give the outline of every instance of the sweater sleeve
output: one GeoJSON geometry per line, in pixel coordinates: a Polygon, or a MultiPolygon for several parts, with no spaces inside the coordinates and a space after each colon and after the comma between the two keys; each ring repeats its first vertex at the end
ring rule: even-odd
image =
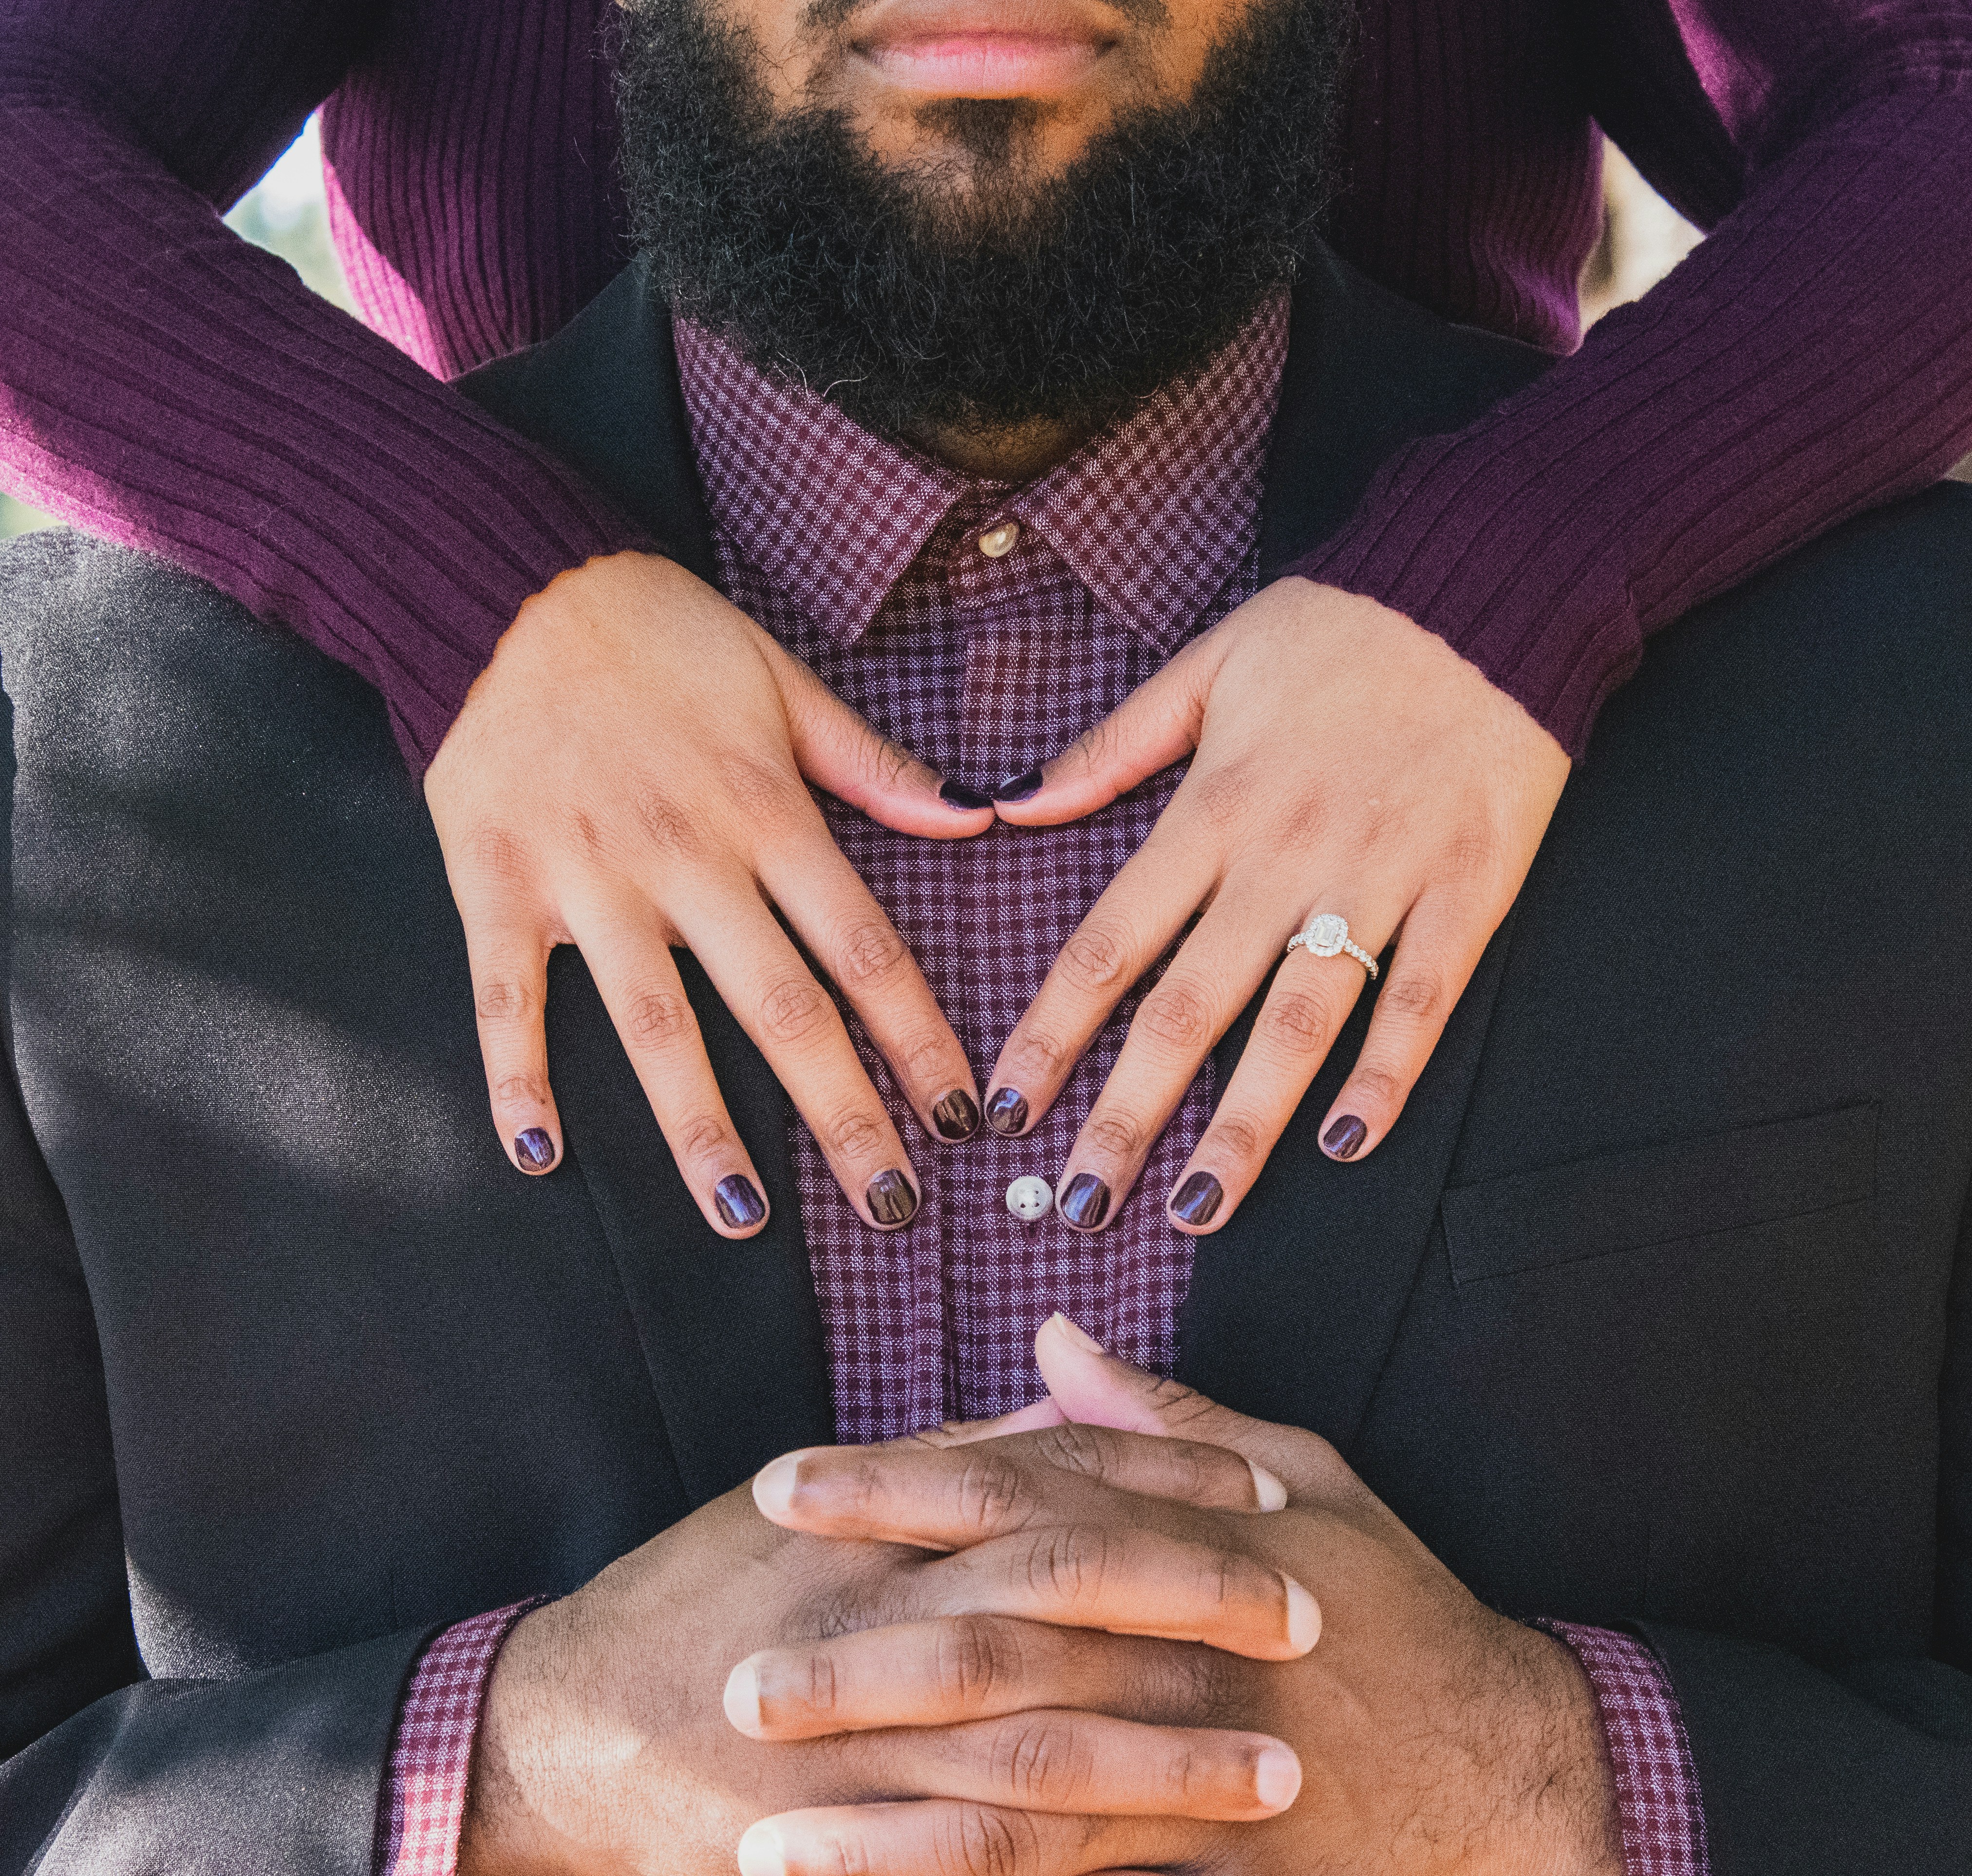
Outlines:
{"type": "Polygon", "coordinates": [[[500,635],[527,596],[590,556],[645,543],[638,531],[547,453],[514,436],[364,327],[310,294],[287,266],[234,236],[219,218],[293,136],[377,28],[381,4],[289,0],[0,0],[0,482],[25,498],[100,535],[173,561],[356,670],[385,695],[406,759],[419,770],[430,760],[500,635]]]}
{"type": "Polygon", "coordinates": [[[1713,231],[1694,253],[1643,299],[1604,319],[1575,355],[1461,433],[1422,440],[1389,462],[1342,532],[1293,570],[1377,599],[1439,632],[1579,757],[1603,700],[1634,670],[1648,635],[1846,518],[1937,480],[1972,446],[1972,0],[1605,0],[1594,71],[1597,113],[1658,188],[1713,231]]]}

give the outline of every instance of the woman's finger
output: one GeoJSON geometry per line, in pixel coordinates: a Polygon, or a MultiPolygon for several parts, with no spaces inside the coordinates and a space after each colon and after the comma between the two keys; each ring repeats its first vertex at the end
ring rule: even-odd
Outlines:
{"type": "MultiPolygon", "coordinates": [[[[1179,1230],[1197,1235],[1222,1226],[1243,1199],[1301,1100],[1368,980],[1364,966],[1346,953],[1321,958],[1298,947],[1283,960],[1256,1018],[1250,1038],[1196,1149],[1167,1201],[1167,1214],[1179,1230]]],[[[1365,949],[1380,949],[1396,918],[1387,912],[1351,928],[1365,949]]],[[[1332,894],[1323,900],[1324,907],[1342,902],[1332,894]]]]}
{"type": "Polygon", "coordinates": [[[1492,934],[1505,914],[1468,894],[1441,894],[1422,898],[1407,916],[1357,1060],[1322,1123],[1320,1137],[1330,1157],[1346,1160],[1360,1158],[1373,1150],[1394,1124],[1437,1045],[1451,1012],[1460,999],[1492,934]]]}
{"type": "Polygon", "coordinates": [[[750,1237],[763,1227],[769,1213],[765,1188],[723,1103],[666,934],[642,906],[623,906],[609,913],[578,917],[573,933],[681,1174],[709,1224],[729,1238],[750,1237]]]}
{"type": "Polygon", "coordinates": [[[1121,706],[1041,766],[1001,783],[992,796],[1001,817],[1019,825],[1052,825],[1076,819],[1099,809],[1137,784],[1184,758],[1196,747],[1219,653],[1210,632],[1184,649],[1131,695],[1121,706]]]}
{"type": "Polygon", "coordinates": [[[761,858],[761,881],[821,966],[851,1004],[929,1133],[948,1144],[969,1139],[981,1123],[977,1083],[965,1053],[916,961],[885,911],[822,827],[813,840],[780,845],[761,858]]]}
{"type": "Polygon", "coordinates": [[[1276,896],[1236,893],[1229,887],[1217,897],[1138,1008],[1116,1063],[1070,1150],[1059,1181],[1058,1208],[1065,1224],[1086,1232],[1100,1230],[1115,1217],[1154,1144],[1210,1052],[1263,980],[1281,943],[1276,896]]]}
{"type": "Polygon", "coordinates": [[[995,1616],[962,1616],[854,1632],[805,1644],[763,1650],[737,1665],[729,1678],[723,1701],[728,1719],[741,1733],[763,1740],[791,1741],[851,1733],[955,1725],[1046,1708],[1104,1713],[1154,1725],[1210,1724],[1242,1695],[1246,1665],[1219,1651],[995,1616]]]}
{"type": "Polygon", "coordinates": [[[809,970],[795,946],[749,881],[704,881],[681,895],[679,933],[762,1054],[813,1133],[842,1189],[864,1221],[880,1231],[906,1225],[918,1211],[921,1188],[901,1139],[858,1056],[833,998],[809,970]]]}
{"type": "Polygon", "coordinates": [[[980,834],[994,824],[993,802],[986,792],[942,776],[902,746],[885,737],[799,661],[775,646],[767,655],[782,695],[796,762],[807,780],[894,831],[932,838],[959,838],[980,834]]]}
{"type": "Polygon", "coordinates": [[[1190,822],[1175,801],[1144,844],[1116,874],[1058,954],[1040,989],[1002,1047],[988,1081],[985,1119],[996,1132],[1011,1137],[1025,1132],[1046,1113],[1115,1007],[1156,962],[1218,881],[1219,863],[1213,842],[1190,838],[1190,822]]]}
{"type": "Polygon", "coordinates": [[[474,998],[475,1017],[494,1125],[512,1163],[524,1173],[537,1176],[553,1169],[563,1155],[563,1135],[550,1081],[544,1026],[547,963],[550,946],[547,934],[535,920],[511,920],[501,908],[482,911],[477,895],[459,897],[474,998]]]}
{"type": "Polygon", "coordinates": [[[962,1801],[929,1799],[793,1812],[757,1822],[740,1840],[738,1862],[743,1876],[1089,1876],[1128,1865],[1186,1867],[1202,1843],[1202,1825],[1180,1819],[1121,1819],[1109,1822],[962,1801]]]}

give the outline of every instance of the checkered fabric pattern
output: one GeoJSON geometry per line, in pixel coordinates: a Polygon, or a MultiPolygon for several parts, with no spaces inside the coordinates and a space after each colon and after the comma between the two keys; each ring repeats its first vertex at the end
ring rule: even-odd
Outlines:
{"type": "Polygon", "coordinates": [[[1645,1644],[1624,1633],[1556,1622],[1539,1625],[1566,1642],[1582,1663],[1593,1686],[1611,1757],[1621,1824],[1625,1876],[1709,1876],[1709,1852],[1700,1791],[1676,1694],[1658,1659],[1645,1644]]]}
{"type": "MultiPolygon", "coordinates": [[[[1259,493],[1288,334],[1285,296],[1268,300],[1239,338],[1193,380],[1152,397],[1055,469],[1021,489],[973,479],[873,436],[800,384],[762,375],[709,333],[681,323],[677,346],[691,431],[728,594],[880,729],[948,777],[985,789],[1056,753],[1254,589],[1259,493]],[[980,552],[980,534],[1010,519],[1022,530],[1013,551],[996,561],[980,552]]],[[[1167,1372],[1191,1260],[1190,1241],[1168,1227],[1162,1204],[1210,1114],[1208,1080],[1196,1083],[1115,1223],[1095,1237],[1078,1236],[1054,1216],[1025,1225],[1006,1209],[1008,1184],[1028,1173],[1057,1181],[1071,1143],[1116,1058],[1136,998],[1108,1025],[1051,1113],[1024,1139],[981,1135],[955,1149],[927,1139],[852,1017],[857,1044],[911,1149],[924,1189],[914,1223],[892,1235],[869,1229],[841,1193],[807,1128],[794,1126],[801,1211],[830,1349],[837,1434],[845,1443],[885,1440],[951,1417],[975,1417],[1017,1408],[1042,1391],[1030,1348],[1037,1326],[1059,1308],[1131,1361],[1167,1372]]],[[[1050,830],[997,827],[977,839],[945,844],[891,834],[854,811],[824,802],[833,835],[898,926],[982,1078],[1062,944],[1150,831],[1176,785],[1167,773],[1083,822],[1050,830]]]]}
{"type": "Polygon", "coordinates": [[[428,1646],[414,1671],[400,1710],[382,1806],[375,1876],[455,1876],[472,1753],[488,1679],[499,1650],[515,1623],[539,1603],[531,1600],[472,1618],[443,1631],[428,1646]]]}

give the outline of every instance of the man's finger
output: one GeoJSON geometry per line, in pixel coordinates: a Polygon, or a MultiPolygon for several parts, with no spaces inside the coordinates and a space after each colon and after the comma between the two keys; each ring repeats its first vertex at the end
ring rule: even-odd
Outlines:
{"type": "Polygon", "coordinates": [[[994,825],[994,804],[985,790],[941,776],[903,747],[883,736],[804,665],[785,652],[768,654],[785,706],[789,734],[798,767],[808,781],[893,830],[924,838],[958,838],[978,835],[994,825]]]}
{"type": "Polygon", "coordinates": [[[764,1185],[729,1116],[669,943],[642,907],[625,906],[606,914],[579,914],[574,934],[664,1139],[694,1199],[713,1228],[730,1238],[749,1237],[763,1227],[769,1212],[764,1185]]]}
{"type": "Polygon", "coordinates": [[[1004,781],[994,793],[1001,818],[1022,825],[1054,825],[1093,813],[1147,778],[1184,759],[1195,748],[1219,653],[1210,633],[1179,653],[1129,696],[1119,708],[1039,768],[1004,781]]]}
{"type": "Polygon", "coordinates": [[[818,825],[815,838],[761,855],[761,882],[824,969],[850,1002],[929,1135],[946,1144],[963,1142],[978,1130],[981,1114],[978,1085],[963,1050],[915,959],[885,911],[826,832],[818,825]]]}
{"type": "Polygon", "coordinates": [[[1490,939],[1505,913],[1468,895],[1441,894],[1422,897],[1408,914],[1358,1059],[1321,1125],[1320,1139],[1330,1157],[1353,1161],[1372,1152],[1392,1126],[1428,1061],[1490,939]]]}
{"type": "Polygon", "coordinates": [[[1218,1651],[996,1616],[968,1616],[851,1632],[808,1644],[762,1650],[733,1668],[723,1700],[729,1721],[749,1737],[784,1742],[862,1731],[950,1726],[1045,1708],[1069,1707],[1164,1726],[1209,1723],[1226,1711],[1241,1663],[1218,1651]]]}
{"type": "Polygon", "coordinates": [[[1327,1497],[1359,1482],[1328,1441],[1302,1429],[1259,1420],[1215,1403],[1194,1389],[1144,1371],[1109,1354],[1078,1326],[1057,1315],[1043,1325],[1036,1338],[1036,1359],[1053,1397],[1072,1420],[1223,1446],[1262,1466],[1285,1482],[1291,1502],[1320,1495],[1327,1497]]]}
{"type": "Polygon", "coordinates": [[[738,1849],[740,1876],[1089,1876],[1128,1865],[1185,1865],[1203,1845],[1202,1827],[1179,1820],[1126,1819],[1106,1822],[959,1801],[935,1799],[840,1807],[787,1813],[756,1823],[743,1837],[738,1849]]]}
{"type": "Polygon", "coordinates": [[[470,915],[461,902],[476,1018],[494,1125],[512,1163],[522,1172],[537,1176],[552,1170],[562,1159],[563,1136],[550,1082],[544,1027],[547,963],[550,947],[547,934],[536,921],[504,922],[498,912],[485,917],[470,915]]]}
{"type": "Polygon", "coordinates": [[[1106,1516],[1124,1521],[1148,1515],[1129,1498],[1148,1497],[1197,1508],[1257,1512],[1280,1509],[1286,1499],[1281,1481],[1239,1454],[1195,1441],[1066,1423],[978,1443],[941,1448],[915,1443],[806,1449],[780,1456],[755,1476],[753,1497],[762,1514],[782,1527],[845,1540],[898,1543],[953,1551],[1049,1523],[1106,1516]]]}

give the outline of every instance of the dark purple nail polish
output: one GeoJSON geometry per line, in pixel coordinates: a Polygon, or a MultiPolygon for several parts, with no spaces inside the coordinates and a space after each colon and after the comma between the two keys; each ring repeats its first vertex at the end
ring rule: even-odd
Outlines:
{"type": "Polygon", "coordinates": [[[1092,1231],[1101,1227],[1109,1211],[1111,1194],[1107,1184],[1091,1173],[1076,1174],[1057,1199],[1057,1208],[1069,1225],[1080,1231],[1092,1231]]]}
{"type": "Polygon", "coordinates": [[[1187,1225],[1201,1227],[1209,1223],[1216,1214],[1223,1198],[1223,1187],[1213,1175],[1203,1171],[1194,1172],[1182,1182],[1170,1201],[1169,1208],[1172,1214],[1187,1225]]]}
{"type": "Polygon", "coordinates": [[[997,802],[1016,803],[1027,800],[1040,790],[1043,783],[1043,773],[1038,766],[1001,783],[992,792],[993,799],[997,802]]]}
{"type": "Polygon", "coordinates": [[[535,1173],[546,1171],[554,1164],[557,1155],[551,1136],[542,1128],[531,1127],[518,1134],[514,1143],[517,1158],[522,1170],[535,1173]]]}
{"type": "Polygon", "coordinates": [[[978,1130],[981,1116],[973,1098],[963,1090],[954,1090],[942,1099],[932,1110],[932,1117],[938,1134],[946,1141],[958,1142],[970,1139],[978,1130]]]}
{"type": "Polygon", "coordinates": [[[1350,1114],[1339,1117],[1323,1137],[1322,1146],[1334,1159],[1347,1161],[1359,1150],[1366,1136],[1367,1127],[1360,1119],[1350,1114]]]}
{"type": "Polygon", "coordinates": [[[955,809],[969,812],[991,808],[994,797],[985,793],[957,781],[945,781],[939,789],[940,798],[955,809]]]}
{"type": "Polygon", "coordinates": [[[1007,1137],[1018,1135],[1027,1125],[1029,1111],[1027,1099],[1017,1089],[1004,1087],[995,1091],[988,1100],[986,1113],[988,1123],[995,1132],[1007,1137]]]}
{"type": "Polygon", "coordinates": [[[873,1219],[881,1227],[897,1227],[908,1223],[915,1214],[919,1202],[918,1192],[900,1172],[888,1169],[877,1175],[868,1185],[866,1197],[873,1219]]]}
{"type": "Polygon", "coordinates": [[[736,1173],[720,1180],[713,1191],[716,1208],[723,1223],[732,1228],[745,1228],[759,1224],[766,1214],[763,1198],[749,1178],[736,1173]]]}

